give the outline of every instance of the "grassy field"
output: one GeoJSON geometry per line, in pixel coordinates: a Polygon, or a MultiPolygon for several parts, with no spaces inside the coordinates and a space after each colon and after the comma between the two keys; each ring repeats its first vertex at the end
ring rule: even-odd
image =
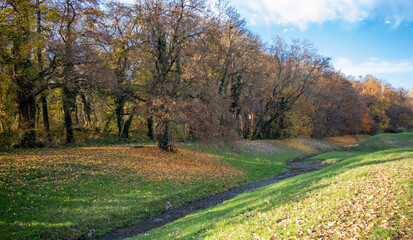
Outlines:
{"type": "Polygon", "coordinates": [[[313,159],[327,163],[335,163],[319,171],[302,175],[281,181],[275,184],[243,194],[222,204],[188,216],[142,235],[138,235],[134,239],[293,239],[297,238],[306,239],[322,238],[327,239],[345,239],[349,238],[364,239],[413,239],[413,133],[401,133],[403,134],[381,135],[370,138],[350,147],[344,147],[340,150],[319,155],[313,159]]]}
{"type": "Polygon", "coordinates": [[[0,239],[76,239],[84,235],[101,235],[113,229],[139,222],[143,219],[156,215],[168,208],[179,206],[190,201],[220,192],[232,187],[273,177],[288,170],[286,161],[332,148],[336,146],[319,140],[296,140],[292,141],[266,141],[242,142],[236,154],[222,147],[211,147],[188,145],[182,146],[177,153],[166,153],[159,150],[154,146],[148,146],[136,148],[131,146],[101,146],[12,152],[0,154],[0,239]]]}

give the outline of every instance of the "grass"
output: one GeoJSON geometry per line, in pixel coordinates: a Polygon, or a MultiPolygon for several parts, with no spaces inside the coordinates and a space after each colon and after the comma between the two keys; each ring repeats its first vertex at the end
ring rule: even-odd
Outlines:
{"type": "Polygon", "coordinates": [[[292,238],[312,239],[316,238],[335,239],[355,238],[360,239],[413,239],[413,187],[413,133],[408,133],[376,136],[347,148],[317,156],[318,160],[335,163],[319,171],[306,174],[284,180],[266,187],[245,193],[220,205],[187,216],[172,223],[133,238],[134,239],[279,239],[292,238]]]}
{"type": "Polygon", "coordinates": [[[0,235],[5,239],[32,239],[37,238],[66,239],[74,239],[91,232],[99,235],[118,227],[134,223],[162,212],[167,205],[176,206],[195,199],[213,194],[229,187],[245,178],[245,174],[216,158],[201,153],[185,150],[181,150],[174,154],[160,151],[155,146],[142,148],[120,147],[99,147],[77,148],[43,151],[31,151],[0,155],[0,217],[0,235]]]}
{"type": "MultiPolygon", "coordinates": [[[[285,162],[292,159],[317,152],[321,149],[319,144],[293,141],[286,142],[268,141],[267,144],[277,151],[262,151],[254,146],[246,147],[237,153],[233,153],[227,149],[187,146],[179,150],[177,154],[161,152],[154,147],[134,148],[130,146],[98,146],[61,148],[57,149],[23,150],[0,153],[0,239],[76,239],[86,234],[101,235],[116,228],[136,223],[142,220],[160,213],[170,206],[175,207],[215,193],[224,191],[231,187],[270,178],[288,170],[285,162]],[[193,150],[195,148],[200,149],[208,154],[193,150]]],[[[92,145],[106,144],[98,142],[92,145]]]]}
{"type": "Polygon", "coordinates": [[[355,143],[350,146],[345,146],[320,155],[318,155],[309,159],[308,162],[314,162],[322,164],[330,164],[335,163],[347,158],[360,154],[360,152],[374,152],[387,149],[408,147],[413,145],[413,138],[412,136],[413,132],[409,131],[405,131],[404,133],[394,134],[388,134],[376,135],[362,141],[355,143]]]}
{"type": "Polygon", "coordinates": [[[240,147],[241,150],[237,152],[231,151],[226,148],[218,147],[207,147],[200,145],[196,145],[184,146],[190,148],[199,150],[210,154],[219,158],[245,173],[247,176],[243,184],[269,179],[275,176],[288,171],[289,169],[286,163],[291,160],[314,154],[331,149],[338,146],[319,141],[313,140],[301,140],[273,140],[247,141],[241,142],[240,147]]]}

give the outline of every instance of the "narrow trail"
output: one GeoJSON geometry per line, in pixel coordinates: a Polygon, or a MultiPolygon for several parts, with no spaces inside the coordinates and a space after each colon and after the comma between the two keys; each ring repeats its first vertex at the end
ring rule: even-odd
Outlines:
{"type": "MultiPolygon", "coordinates": [[[[323,168],[324,166],[314,164],[306,163],[304,161],[316,155],[312,155],[303,158],[297,159],[287,163],[292,169],[288,172],[280,175],[272,179],[260,182],[250,184],[240,187],[233,188],[221,193],[195,201],[186,205],[177,208],[164,211],[162,214],[145,220],[136,224],[118,229],[99,237],[93,238],[96,240],[114,240],[127,238],[135,236],[174,221],[187,215],[222,203],[223,201],[231,199],[242,193],[272,184],[284,179],[292,177],[323,168]]],[[[83,237],[82,239],[87,239],[87,237],[83,237]]]]}

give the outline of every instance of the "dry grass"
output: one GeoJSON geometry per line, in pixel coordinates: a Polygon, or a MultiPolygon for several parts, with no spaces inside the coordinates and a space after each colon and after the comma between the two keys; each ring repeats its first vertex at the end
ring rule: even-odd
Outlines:
{"type": "Polygon", "coordinates": [[[343,146],[347,145],[351,145],[355,143],[363,140],[371,136],[363,134],[358,134],[356,135],[349,135],[334,137],[329,137],[325,138],[326,141],[331,143],[334,144],[343,146]]]}
{"type": "MultiPolygon", "coordinates": [[[[242,147],[251,149],[262,152],[273,153],[282,153],[288,151],[301,151],[310,154],[331,150],[342,144],[337,144],[333,142],[329,139],[328,140],[310,139],[286,139],[284,140],[256,140],[250,141],[244,140],[239,142],[239,145],[242,147]]],[[[341,138],[345,138],[343,137],[337,137],[337,142],[341,138]]],[[[344,137],[347,139],[349,137],[344,137]]]]}

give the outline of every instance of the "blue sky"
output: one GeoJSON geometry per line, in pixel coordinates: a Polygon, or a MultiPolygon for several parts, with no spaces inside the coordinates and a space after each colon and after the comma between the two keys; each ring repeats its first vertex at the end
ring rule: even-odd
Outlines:
{"type": "MultiPolygon", "coordinates": [[[[247,23],[248,28],[267,42],[271,42],[276,34],[288,40],[295,38],[312,42],[320,54],[332,58],[332,62],[336,69],[347,75],[358,77],[370,74],[389,83],[394,87],[402,87],[410,90],[413,86],[413,0],[229,0],[230,4],[235,7],[247,23]]],[[[123,2],[134,2],[134,0],[119,0],[123,2]]],[[[212,3],[218,0],[207,0],[212,3]]]]}
{"type": "Polygon", "coordinates": [[[288,40],[293,38],[306,39],[313,42],[319,53],[332,58],[332,62],[335,68],[347,75],[351,75],[357,78],[361,75],[371,74],[380,79],[389,83],[394,87],[403,87],[410,90],[413,86],[413,0],[287,0],[231,0],[230,2],[245,19],[250,30],[260,36],[264,41],[271,42],[274,35],[279,35],[288,40]]]}

